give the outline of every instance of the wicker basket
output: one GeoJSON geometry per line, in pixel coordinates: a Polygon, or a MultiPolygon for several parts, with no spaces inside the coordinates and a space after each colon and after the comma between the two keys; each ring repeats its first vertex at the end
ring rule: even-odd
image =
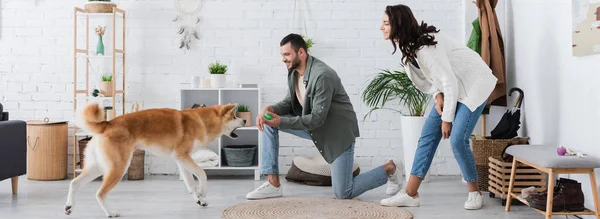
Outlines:
{"type": "Polygon", "coordinates": [[[225,160],[228,166],[237,167],[245,167],[253,165],[257,147],[256,145],[229,145],[223,148],[223,153],[225,156],[225,160]]]}
{"type": "Polygon", "coordinates": [[[529,137],[517,137],[510,139],[490,139],[488,136],[484,139],[477,139],[475,136],[471,136],[473,155],[474,155],[478,178],[479,189],[482,191],[488,191],[489,183],[488,185],[489,179],[488,175],[489,173],[489,156],[503,161],[503,154],[506,148],[511,145],[522,144],[529,144],[529,137]]]}
{"type": "Polygon", "coordinates": [[[144,167],[145,151],[143,150],[139,150],[139,149],[134,152],[131,162],[131,163],[128,169],[127,176],[128,174],[128,180],[143,180],[144,178],[144,167]]]}
{"type": "Polygon", "coordinates": [[[93,2],[89,2],[84,5],[85,10],[89,13],[112,13],[113,11],[113,7],[116,7],[116,4],[111,2],[102,2],[97,1],[93,2]]]}
{"type": "Polygon", "coordinates": [[[79,160],[78,164],[82,170],[84,167],[84,159],[85,157],[84,152],[88,144],[92,137],[89,137],[82,139],[78,141],[79,151],[79,160]]]}
{"type": "Polygon", "coordinates": [[[45,119],[44,121],[39,121],[33,120],[27,121],[27,178],[31,180],[64,180],[67,176],[67,169],[68,161],[67,157],[68,151],[68,123],[65,121],[49,121],[49,119],[45,119]]]}

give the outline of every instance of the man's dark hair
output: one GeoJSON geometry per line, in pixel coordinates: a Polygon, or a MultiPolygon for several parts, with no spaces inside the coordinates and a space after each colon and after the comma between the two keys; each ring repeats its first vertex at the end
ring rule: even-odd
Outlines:
{"type": "Polygon", "coordinates": [[[307,53],[307,47],[306,43],[300,34],[291,33],[283,38],[280,43],[280,46],[282,46],[290,42],[291,44],[292,49],[296,52],[298,52],[299,48],[303,48],[307,53]]]}

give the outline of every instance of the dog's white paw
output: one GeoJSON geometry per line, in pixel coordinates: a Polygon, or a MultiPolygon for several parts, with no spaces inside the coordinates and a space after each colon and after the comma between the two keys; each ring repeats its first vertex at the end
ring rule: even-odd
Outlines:
{"type": "Polygon", "coordinates": [[[198,204],[203,207],[204,207],[208,206],[208,202],[204,199],[201,199],[197,201],[197,205],[198,204]]]}
{"type": "Polygon", "coordinates": [[[70,215],[72,212],[72,206],[70,205],[66,205],[64,209],[65,210],[65,214],[67,215],[70,215]]]}
{"type": "Polygon", "coordinates": [[[110,218],[117,217],[121,216],[119,211],[111,211],[107,216],[110,218]]]}

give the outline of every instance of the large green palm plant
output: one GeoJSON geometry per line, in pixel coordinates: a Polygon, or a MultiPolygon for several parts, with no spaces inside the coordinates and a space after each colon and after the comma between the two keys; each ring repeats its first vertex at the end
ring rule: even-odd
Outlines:
{"type": "Polygon", "coordinates": [[[374,111],[380,109],[388,109],[398,112],[403,115],[414,116],[423,116],[426,108],[431,98],[431,95],[426,94],[417,89],[409,78],[406,72],[394,70],[393,72],[387,69],[385,69],[378,73],[376,77],[371,81],[362,93],[362,98],[365,103],[372,108],[365,116],[365,118],[370,115],[374,111]],[[408,109],[408,114],[396,109],[389,108],[385,108],[385,104],[389,101],[393,101],[397,100],[401,105],[405,105],[408,109]]]}

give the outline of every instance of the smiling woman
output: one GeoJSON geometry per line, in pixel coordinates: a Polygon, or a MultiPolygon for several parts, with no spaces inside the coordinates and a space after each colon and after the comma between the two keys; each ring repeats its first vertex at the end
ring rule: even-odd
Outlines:
{"type": "Polygon", "coordinates": [[[409,78],[418,90],[434,96],[436,103],[423,126],[414,158],[409,180],[405,191],[401,192],[390,198],[382,200],[382,205],[393,206],[419,206],[418,189],[422,181],[428,172],[440,140],[450,138],[453,151],[465,180],[468,184],[469,192],[468,198],[464,205],[464,209],[478,209],[482,207],[482,196],[478,189],[476,168],[473,155],[468,140],[483,109],[489,95],[495,87],[497,79],[491,74],[491,70],[478,54],[461,43],[440,31],[434,26],[423,22],[419,24],[408,6],[400,4],[386,7],[382,19],[381,29],[384,40],[390,40],[394,48],[394,54],[398,48],[402,54],[402,62],[409,78]]]}

